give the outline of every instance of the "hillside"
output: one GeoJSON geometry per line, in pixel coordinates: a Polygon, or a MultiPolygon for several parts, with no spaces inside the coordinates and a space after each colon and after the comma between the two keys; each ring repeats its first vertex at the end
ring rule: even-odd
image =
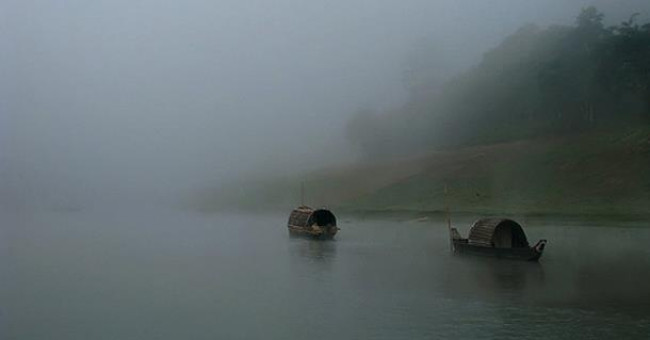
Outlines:
{"type": "MultiPolygon", "coordinates": [[[[532,215],[560,214],[565,215],[618,216],[650,216],[650,128],[614,132],[593,132],[567,137],[529,140],[433,152],[408,159],[395,160],[340,169],[334,169],[306,175],[303,179],[306,189],[305,203],[316,206],[327,206],[345,212],[408,212],[431,213],[444,211],[446,204],[455,212],[484,213],[493,214],[502,213],[532,215]],[[446,185],[448,194],[443,193],[446,185]]],[[[289,209],[299,203],[300,178],[275,178],[251,182],[233,183],[201,199],[201,207],[205,210],[233,208],[250,209],[289,209]]]]}
{"type": "Polygon", "coordinates": [[[420,59],[432,61],[431,69],[419,68],[414,74],[421,77],[404,106],[384,112],[361,110],[348,121],[346,133],[350,147],[356,148],[364,161],[346,168],[327,169],[311,174],[235,182],[208,191],[197,200],[201,210],[227,209],[287,209],[300,204],[300,182],[306,183],[305,203],[314,206],[326,205],[347,212],[403,212],[432,213],[444,211],[448,205],[452,211],[476,214],[498,214],[606,216],[650,216],[650,71],[647,61],[650,56],[650,23],[638,23],[636,14],[618,25],[605,27],[604,14],[589,6],[578,13],[574,25],[542,27],[527,24],[485,53],[480,63],[443,83],[435,82],[435,55],[425,55],[420,59]]]}
{"type": "MultiPolygon", "coordinates": [[[[584,8],[577,16],[574,25],[541,27],[532,24],[523,26],[492,49],[485,52],[479,63],[443,83],[431,84],[423,81],[413,89],[409,100],[402,106],[383,112],[360,111],[350,119],[348,126],[348,140],[368,157],[380,157],[409,154],[414,150],[430,150],[435,148],[490,144],[535,138],[584,133],[617,126],[621,128],[650,125],[650,23],[637,22],[638,15],[631,13],[630,19],[617,25],[607,27],[604,23],[604,15],[594,7],[584,8]]],[[[435,61],[435,55],[426,57],[435,61]]],[[[426,78],[427,72],[419,72],[426,78]]],[[[434,65],[429,71],[435,73],[434,65]]]]}

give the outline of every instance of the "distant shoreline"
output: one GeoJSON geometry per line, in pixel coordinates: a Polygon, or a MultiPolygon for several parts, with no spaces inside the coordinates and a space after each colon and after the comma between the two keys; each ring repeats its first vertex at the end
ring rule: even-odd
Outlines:
{"type": "Polygon", "coordinates": [[[349,167],[304,175],[235,182],[212,191],[212,195],[201,197],[191,209],[206,211],[227,210],[259,211],[280,210],[296,206],[300,201],[300,183],[304,183],[306,190],[305,204],[317,207],[326,206],[345,214],[361,216],[443,216],[448,206],[453,215],[488,216],[496,215],[535,218],[555,217],[599,221],[650,221],[650,174],[647,169],[650,162],[650,128],[641,128],[592,132],[559,138],[523,140],[514,142],[435,151],[413,158],[358,163],[349,167]]]}
{"type": "MultiPolygon", "coordinates": [[[[648,222],[648,227],[650,227],[650,214],[610,213],[598,213],[586,214],[576,213],[572,214],[568,213],[542,212],[489,212],[483,211],[479,212],[473,211],[452,211],[450,214],[451,219],[468,219],[493,216],[500,216],[538,220],[549,219],[564,221],[597,222],[648,222]]],[[[359,218],[374,218],[403,219],[414,220],[423,218],[444,220],[447,216],[447,212],[438,210],[433,211],[427,210],[387,209],[387,210],[340,209],[333,208],[335,213],[340,216],[359,218]]]]}

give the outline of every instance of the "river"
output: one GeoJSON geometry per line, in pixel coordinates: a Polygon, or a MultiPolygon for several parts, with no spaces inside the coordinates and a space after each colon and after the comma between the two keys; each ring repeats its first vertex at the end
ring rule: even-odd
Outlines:
{"type": "MultiPolygon", "coordinates": [[[[415,221],[339,218],[340,232],[334,241],[324,242],[288,237],[285,214],[250,215],[146,211],[138,212],[16,213],[4,214],[0,227],[0,339],[12,340],[135,339],[495,339],[602,338],[647,339],[650,335],[650,229],[645,221],[615,226],[575,222],[524,221],[530,243],[542,238],[550,240],[540,264],[451,256],[446,223],[434,220],[415,221]]],[[[459,220],[460,231],[466,235],[469,221],[459,220]]]]}

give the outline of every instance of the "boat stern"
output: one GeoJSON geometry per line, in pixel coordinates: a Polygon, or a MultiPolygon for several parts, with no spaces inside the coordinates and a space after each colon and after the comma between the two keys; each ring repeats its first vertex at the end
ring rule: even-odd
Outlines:
{"type": "Polygon", "coordinates": [[[531,248],[537,253],[541,255],[543,253],[547,243],[547,240],[545,239],[541,239],[532,247],[531,248]]]}

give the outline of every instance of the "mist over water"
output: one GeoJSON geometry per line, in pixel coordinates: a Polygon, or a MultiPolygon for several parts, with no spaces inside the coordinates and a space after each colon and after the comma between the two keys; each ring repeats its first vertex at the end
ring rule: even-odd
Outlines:
{"type": "MultiPolygon", "coordinates": [[[[62,209],[178,200],[181,193],[198,190],[238,177],[293,173],[353,161],[354,153],[343,137],[345,123],[358,109],[386,110],[402,104],[408,95],[403,78],[423,40],[434,51],[431,74],[441,81],[475,64],[484,52],[528,21],[542,25],[571,23],[579,9],[594,1],[562,1],[528,2],[508,0],[494,2],[420,1],[344,1],[319,4],[291,1],[242,3],[237,1],[164,3],[156,1],[4,1],[0,7],[0,39],[4,47],[0,52],[0,202],[4,207],[31,206],[62,209]]],[[[628,18],[630,11],[641,11],[642,19],[649,14],[644,1],[630,1],[624,6],[605,1],[596,2],[614,23],[628,18]]]]}
{"type": "Polygon", "coordinates": [[[446,226],[442,221],[413,222],[340,218],[341,232],[332,243],[289,238],[284,215],[208,215],[160,213],[154,214],[86,214],[50,213],[11,218],[4,224],[0,263],[2,303],[0,336],[4,339],[126,339],[191,337],[197,339],[230,338],[411,338],[550,338],[601,337],[646,338],[650,327],[650,290],[646,283],[650,275],[650,255],[645,246],[650,240],[650,233],[644,227],[597,227],[553,221],[546,225],[532,223],[525,229],[531,243],[543,237],[551,240],[540,263],[534,263],[451,256],[446,226]]]}

